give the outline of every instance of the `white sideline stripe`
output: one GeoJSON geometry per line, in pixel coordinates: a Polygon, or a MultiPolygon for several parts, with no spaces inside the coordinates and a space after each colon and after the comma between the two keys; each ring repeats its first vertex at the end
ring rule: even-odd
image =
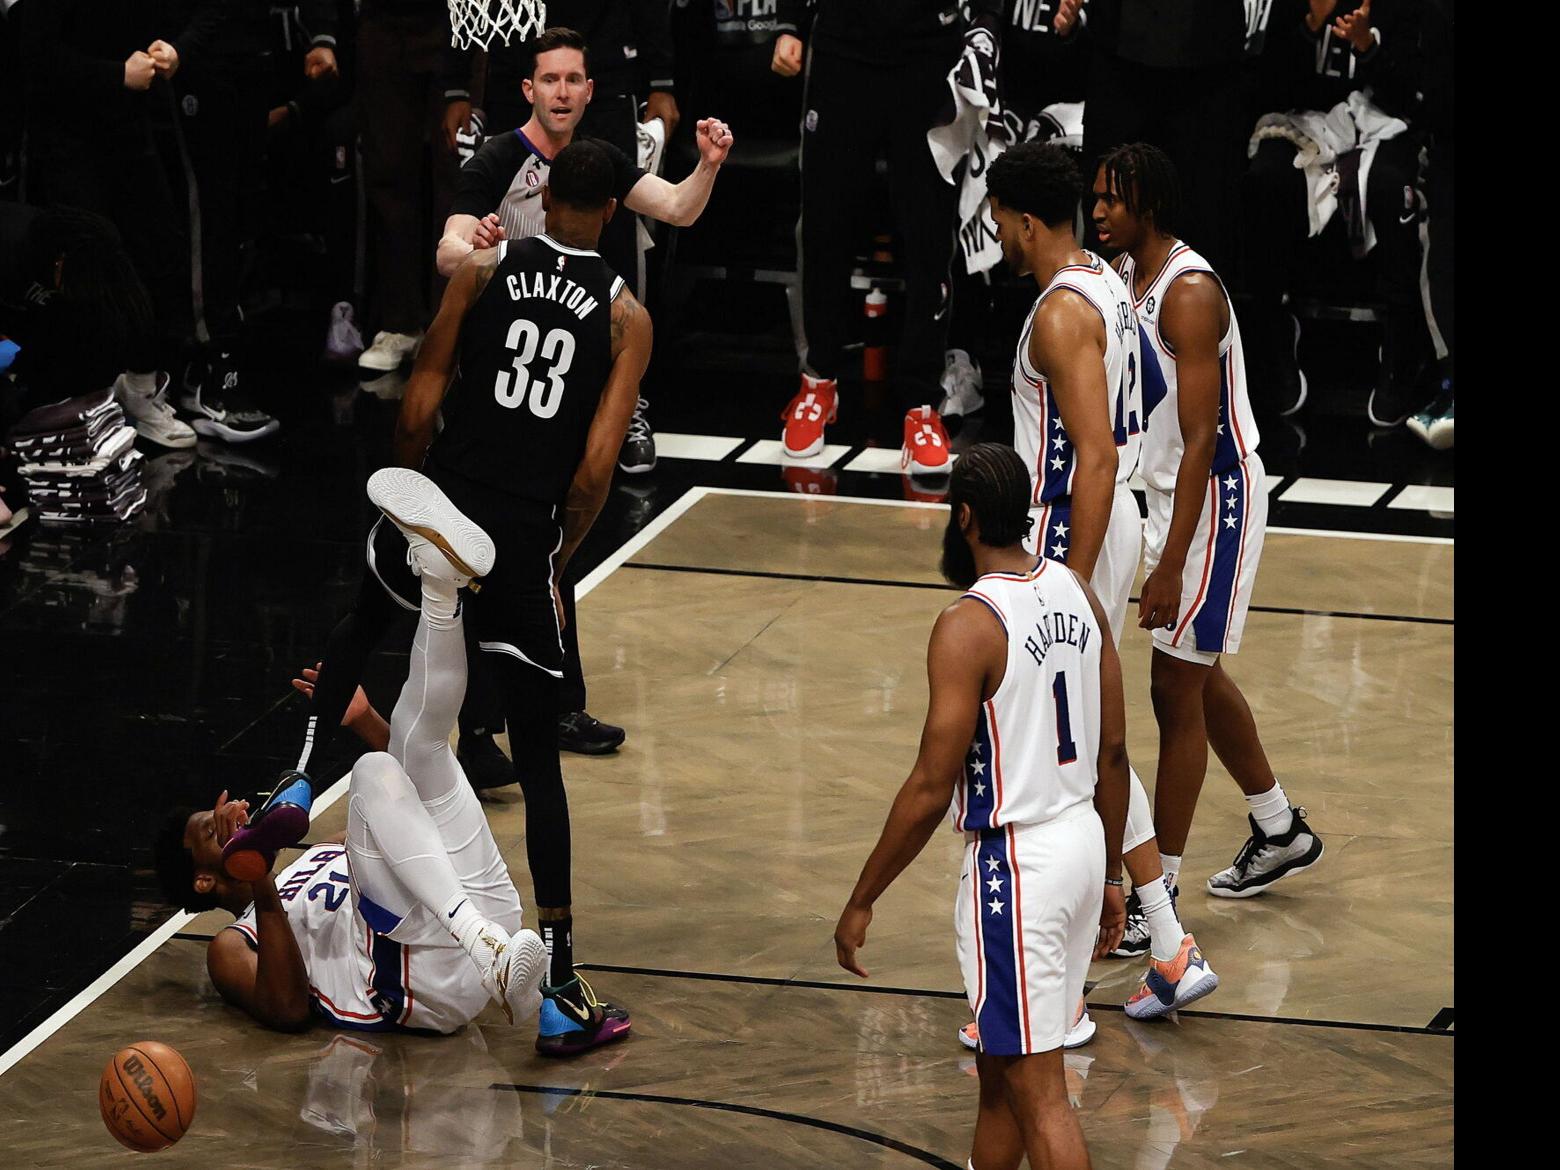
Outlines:
{"type": "Polygon", "coordinates": [[[847,445],[825,444],[819,453],[805,459],[793,459],[785,454],[782,440],[758,440],[736,460],[740,464],[763,464],[787,467],[822,469],[830,467],[853,449],[847,445]]]}
{"type": "Polygon", "coordinates": [[[1276,498],[1287,503],[1323,504],[1358,507],[1370,507],[1380,500],[1392,485],[1371,482],[1300,477],[1296,479],[1276,498]]]}
{"type": "Polygon", "coordinates": [[[724,436],[715,436],[657,431],[654,438],[658,457],[707,461],[721,461],[749,440],[724,436]]]}
{"type": "Polygon", "coordinates": [[[1425,485],[1410,485],[1386,505],[1390,509],[1402,509],[1425,510],[1437,513],[1454,514],[1454,489],[1449,487],[1425,485]]]}

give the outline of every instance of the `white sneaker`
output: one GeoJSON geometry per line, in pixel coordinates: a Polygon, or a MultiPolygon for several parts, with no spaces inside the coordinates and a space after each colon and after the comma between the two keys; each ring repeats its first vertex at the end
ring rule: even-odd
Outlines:
{"type": "Polygon", "coordinates": [[[483,987],[502,1010],[511,1024],[524,1022],[539,1013],[542,1000],[540,988],[548,966],[548,957],[544,943],[536,932],[523,928],[512,937],[494,923],[488,922],[482,927],[474,941],[471,957],[478,968],[483,987]]]}
{"type": "Polygon", "coordinates": [[[170,379],[167,373],[158,370],[154,377],[154,386],[150,390],[134,384],[129,373],[120,373],[113,385],[113,392],[138,433],[149,440],[165,447],[177,449],[194,447],[197,440],[195,431],[186,423],[177,418],[166,397],[170,379]]]}
{"type": "Polygon", "coordinates": [[[497,552],[489,534],[465,516],[432,481],[417,471],[403,468],[385,468],[373,473],[368,482],[368,497],[406,535],[410,549],[410,562],[415,574],[449,582],[459,588],[467,586],[472,578],[491,573],[497,552]]]}
{"type": "Polygon", "coordinates": [[[965,415],[981,409],[984,404],[982,375],[980,369],[967,352],[961,349],[949,349],[945,356],[945,368],[940,381],[944,396],[937,413],[945,418],[965,415]]]}
{"type": "Polygon", "coordinates": [[[411,335],[380,330],[375,336],[372,345],[358,357],[358,368],[373,371],[386,372],[398,369],[405,361],[415,358],[423,339],[423,333],[411,335]]]}
{"type": "Polygon", "coordinates": [[[338,365],[348,364],[357,359],[364,349],[363,339],[355,321],[353,308],[350,302],[342,301],[333,307],[322,359],[329,364],[338,365]]]}
{"type": "MultiPolygon", "coordinates": [[[[1065,1035],[1062,1047],[1069,1050],[1087,1045],[1095,1036],[1097,1027],[1088,1014],[1083,1000],[1079,1000],[1075,1021],[1065,1035]]],[[[977,1022],[972,1020],[959,1030],[958,1039],[962,1046],[973,1051],[979,1051],[979,1031],[977,1022]]]]}

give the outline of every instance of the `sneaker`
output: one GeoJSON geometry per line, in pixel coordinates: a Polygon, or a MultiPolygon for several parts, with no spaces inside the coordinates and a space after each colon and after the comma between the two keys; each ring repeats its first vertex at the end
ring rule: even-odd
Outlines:
{"type": "Polygon", "coordinates": [[[901,463],[902,470],[913,476],[946,476],[951,468],[948,434],[938,413],[928,405],[923,405],[905,414],[901,463]]]}
{"type": "MultiPolygon", "coordinates": [[[[1080,1000],[1073,1025],[1065,1035],[1062,1047],[1066,1049],[1075,1049],[1088,1044],[1094,1037],[1097,1027],[1088,1015],[1084,1001],[1080,1000]]],[[[959,1030],[958,1037],[960,1044],[967,1049],[979,1051],[979,1031],[977,1022],[972,1020],[959,1030]]]]}
{"type": "Polygon", "coordinates": [[[370,347],[362,352],[357,360],[358,367],[363,370],[385,372],[396,370],[406,361],[415,358],[423,339],[423,334],[407,334],[388,331],[377,332],[370,347]]]}
{"type": "MultiPolygon", "coordinates": [[[[1138,894],[1135,889],[1128,897],[1126,903],[1127,921],[1122,941],[1107,957],[1114,958],[1131,958],[1147,954],[1151,948],[1151,933],[1146,917],[1142,912],[1138,894]]],[[[1179,892],[1177,885],[1170,890],[1172,908],[1176,908],[1179,892]]]]}
{"type": "Polygon", "coordinates": [[[459,588],[492,571],[497,550],[488,534],[457,509],[438,486],[419,472],[404,468],[383,468],[370,476],[366,490],[371,501],[405,534],[409,547],[408,559],[415,575],[447,581],[459,588]]]}
{"type": "Polygon", "coordinates": [[[193,416],[191,425],[199,435],[236,444],[255,441],[280,430],[280,422],[259,408],[241,391],[239,371],[230,354],[221,353],[211,362],[193,361],[186,368],[180,405],[193,416]]]}
{"type": "Polygon", "coordinates": [[[518,782],[512,763],[497,744],[492,733],[461,734],[456,751],[456,758],[473,790],[480,792],[518,782]]]}
{"type": "Polygon", "coordinates": [[[490,921],[477,936],[472,957],[479,969],[483,986],[511,1024],[523,1023],[538,1013],[542,1005],[541,991],[548,961],[545,945],[537,933],[524,928],[511,936],[490,921]]]}
{"type": "Polygon", "coordinates": [[[644,474],[654,469],[657,459],[654,435],[645,417],[648,404],[644,397],[639,397],[618,459],[619,467],[627,474],[644,474]]]}
{"type": "Polygon", "coordinates": [[[1451,449],[1454,445],[1454,397],[1450,382],[1443,382],[1442,392],[1432,404],[1407,419],[1406,427],[1434,450],[1441,451],[1451,449]]]}
{"type": "Polygon", "coordinates": [[[224,846],[222,854],[223,868],[235,880],[253,882],[263,879],[272,870],[278,850],[301,842],[309,830],[313,793],[309,776],[300,771],[289,769],[281,773],[273,790],[245,825],[239,828],[224,846]]]}
{"type": "Polygon", "coordinates": [[[1245,898],[1260,894],[1280,878],[1307,869],[1321,858],[1324,848],[1321,839],[1310,830],[1305,820],[1305,808],[1292,808],[1293,819],[1290,829],[1280,836],[1266,837],[1252,816],[1247,815],[1252,832],[1231,866],[1210,877],[1207,882],[1208,893],[1225,898],[1245,898]]]}
{"type": "Polygon", "coordinates": [[[582,710],[561,715],[558,719],[558,747],[562,750],[589,755],[602,755],[614,752],[626,741],[626,732],[623,728],[603,723],[582,710]]]}
{"type": "Polygon", "coordinates": [[[165,372],[159,371],[154,376],[154,387],[149,390],[132,385],[129,373],[120,373],[113,385],[113,392],[140,436],[164,447],[182,449],[193,447],[197,441],[196,433],[188,424],[179,419],[166,399],[170,378],[165,372]]]}
{"type": "Polygon", "coordinates": [[[838,407],[837,380],[817,378],[804,372],[801,376],[801,386],[782,414],[784,425],[782,437],[784,455],[796,459],[808,458],[821,452],[825,443],[824,428],[836,420],[838,407]]]}
{"type": "Polygon", "coordinates": [[[545,1056],[570,1056],[618,1040],[627,1035],[631,1028],[631,1021],[626,1010],[598,1000],[589,984],[577,974],[573,979],[560,987],[541,986],[542,1001],[536,1050],[545,1056]]]}
{"type": "MultiPolygon", "coordinates": [[[[1291,335],[1292,341],[1287,353],[1278,357],[1274,368],[1277,412],[1281,418],[1296,414],[1304,405],[1308,396],[1308,383],[1304,372],[1299,363],[1298,349],[1301,332],[1299,321],[1294,315],[1286,313],[1288,330],[1291,335]]],[[[1284,328],[1286,324],[1281,322],[1279,328],[1284,328]]]]}
{"type": "Polygon", "coordinates": [[[364,350],[363,339],[355,321],[354,310],[350,302],[342,301],[333,306],[322,358],[325,363],[331,365],[351,365],[364,350]]]}
{"type": "Polygon", "coordinates": [[[973,361],[968,352],[961,349],[949,349],[945,356],[945,367],[940,382],[944,395],[936,413],[944,417],[957,417],[972,413],[984,406],[982,374],[979,365],[973,361]]]}
{"type": "Polygon", "coordinates": [[[1379,369],[1377,381],[1370,394],[1367,404],[1367,416],[1372,425],[1383,428],[1391,428],[1400,425],[1425,402],[1425,393],[1415,370],[1404,368],[1407,364],[1388,349],[1396,349],[1385,344],[1378,351],[1379,369]]]}
{"type": "Polygon", "coordinates": [[[1181,1008],[1213,992],[1218,987],[1219,979],[1206,960],[1191,934],[1186,934],[1175,958],[1164,962],[1152,959],[1138,989],[1125,1003],[1125,1012],[1130,1018],[1138,1020],[1154,1019],[1181,1008]]]}

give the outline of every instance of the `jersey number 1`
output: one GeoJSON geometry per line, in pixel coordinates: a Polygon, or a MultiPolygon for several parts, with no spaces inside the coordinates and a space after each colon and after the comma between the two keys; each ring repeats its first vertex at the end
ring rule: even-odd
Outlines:
{"type": "Polygon", "coordinates": [[[1053,695],[1055,702],[1058,743],[1057,755],[1059,765],[1074,763],[1077,757],[1076,745],[1072,737],[1065,672],[1061,672],[1056,675],[1053,685],[1053,695]]]}
{"type": "Polygon", "coordinates": [[[574,335],[565,328],[554,328],[541,340],[539,328],[530,320],[518,319],[511,324],[505,340],[506,347],[513,355],[511,369],[500,369],[495,380],[495,396],[498,404],[514,410],[527,401],[533,414],[544,419],[553,417],[559,409],[564,386],[563,377],[572,364],[576,346],[574,335]],[[539,351],[542,358],[552,362],[541,378],[533,381],[529,368],[539,351]]]}

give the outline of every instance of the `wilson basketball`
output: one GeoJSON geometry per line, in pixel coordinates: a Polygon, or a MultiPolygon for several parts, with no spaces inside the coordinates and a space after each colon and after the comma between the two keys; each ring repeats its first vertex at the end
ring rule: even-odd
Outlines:
{"type": "Polygon", "coordinates": [[[143,1041],[119,1050],[105,1067],[100,1083],[100,1109],[107,1129],[126,1147],[143,1153],[165,1149],[181,1138],[193,1120],[196,1104],[194,1076],[184,1058],[174,1049],[154,1041],[143,1041]]]}

